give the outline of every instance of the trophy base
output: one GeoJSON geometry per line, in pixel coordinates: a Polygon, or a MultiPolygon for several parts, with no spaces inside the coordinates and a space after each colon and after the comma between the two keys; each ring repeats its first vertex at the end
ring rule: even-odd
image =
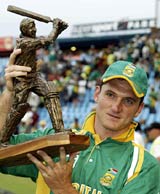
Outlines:
{"type": "Polygon", "coordinates": [[[34,155],[38,158],[42,160],[38,154],[37,155],[37,150],[42,150],[46,152],[49,156],[54,157],[59,156],[59,149],[60,147],[64,147],[67,154],[79,151],[88,148],[89,144],[90,144],[89,137],[84,135],[77,135],[73,133],[60,132],[62,133],[58,133],[37,138],[33,140],[27,141],[23,143],[20,143],[16,145],[8,145],[5,147],[1,147],[0,150],[0,165],[3,166],[10,166],[25,165],[30,164],[32,163],[25,154],[30,153],[34,155]]]}

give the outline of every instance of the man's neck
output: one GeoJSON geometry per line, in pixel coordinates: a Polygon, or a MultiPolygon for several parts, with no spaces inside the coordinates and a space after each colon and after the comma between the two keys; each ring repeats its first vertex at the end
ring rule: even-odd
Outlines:
{"type": "Polygon", "coordinates": [[[102,126],[97,126],[95,121],[95,127],[94,125],[95,131],[95,133],[99,135],[101,140],[104,140],[108,138],[109,137],[114,138],[124,133],[128,130],[128,127],[124,129],[118,131],[110,130],[112,129],[107,129],[102,126]]]}

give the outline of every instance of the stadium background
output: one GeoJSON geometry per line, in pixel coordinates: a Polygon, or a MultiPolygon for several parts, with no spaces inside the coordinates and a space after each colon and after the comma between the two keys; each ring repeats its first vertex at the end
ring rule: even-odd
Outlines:
{"type": "MultiPolygon", "coordinates": [[[[144,101],[145,103],[145,107],[142,113],[135,120],[139,122],[143,134],[146,127],[153,122],[160,122],[160,62],[160,31],[156,26],[156,22],[155,18],[148,18],[147,19],[123,20],[118,22],[110,21],[112,22],[93,23],[77,25],[73,26],[70,38],[58,38],[55,44],[47,48],[38,50],[37,55],[38,64],[41,72],[45,79],[52,81],[57,85],[59,89],[64,123],[66,128],[80,128],[87,114],[96,107],[93,99],[94,87],[106,67],[116,60],[122,59],[131,61],[145,69],[148,75],[150,87],[144,101]],[[74,122],[78,120],[78,124],[74,122]]],[[[33,94],[32,93],[28,101],[30,102],[31,108],[26,114],[17,128],[16,133],[25,132],[27,133],[45,127],[52,127],[48,113],[43,104],[43,99],[33,94]]],[[[16,37],[0,37],[0,93],[4,90],[5,85],[4,74],[4,70],[7,64],[9,55],[12,51],[14,47],[16,37]]],[[[35,186],[34,184],[25,180],[17,178],[17,182],[14,184],[5,184],[12,180],[16,181],[16,179],[10,176],[6,180],[6,176],[2,175],[0,187],[4,189],[10,190],[17,194],[22,194],[21,186],[23,189],[23,194],[33,193],[35,186]],[[28,190],[29,186],[31,189],[30,193],[28,190]]]]}

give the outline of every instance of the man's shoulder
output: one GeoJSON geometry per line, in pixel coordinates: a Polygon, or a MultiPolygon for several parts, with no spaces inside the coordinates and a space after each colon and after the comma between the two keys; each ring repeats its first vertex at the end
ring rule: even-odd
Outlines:
{"type": "Polygon", "coordinates": [[[142,168],[150,168],[154,166],[159,166],[160,168],[160,165],[157,159],[146,149],[141,145],[134,142],[133,144],[134,148],[136,147],[139,151],[138,150],[139,154],[138,153],[139,157],[139,160],[138,158],[139,163],[140,163],[142,164],[142,168]]]}
{"type": "Polygon", "coordinates": [[[149,167],[147,168],[155,166],[159,166],[160,169],[160,164],[158,160],[150,153],[149,152],[148,150],[144,150],[144,159],[143,166],[145,167],[149,167]]]}

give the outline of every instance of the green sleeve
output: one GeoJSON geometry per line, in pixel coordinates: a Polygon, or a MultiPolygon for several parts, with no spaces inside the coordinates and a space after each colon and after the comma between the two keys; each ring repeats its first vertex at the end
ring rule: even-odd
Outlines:
{"type": "Polygon", "coordinates": [[[9,167],[0,167],[0,172],[6,174],[8,174],[21,177],[26,177],[30,178],[35,182],[37,178],[38,174],[38,170],[35,165],[31,164],[32,165],[24,165],[9,167]]]}
{"type": "Polygon", "coordinates": [[[134,179],[124,186],[124,187],[120,193],[121,194],[129,194],[133,193],[140,194],[159,194],[160,192],[160,163],[157,161],[156,165],[155,163],[151,165],[146,166],[142,168],[140,174],[134,179]]]}
{"type": "MultiPolygon", "coordinates": [[[[8,174],[18,176],[25,177],[29,177],[34,181],[36,181],[38,175],[38,171],[35,165],[33,164],[29,165],[24,165],[9,167],[0,167],[0,172],[5,173],[3,174],[8,174]]],[[[24,134],[24,133],[16,135],[13,135],[10,139],[10,144],[16,145],[16,144],[24,142],[30,140],[35,139],[39,137],[55,133],[53,129],[47,129],[43,131],[42,130],[38,130],[32,133],[28,134],[24,134]]]]}
{"type": "Polygon", "coordinates": [[[10,144],[15,144],[13,145],[20,143],[34,139],[36,139],[36,138],[51,134],[55,133],[54,132],[54,130],[52,129],[47,129],[43,131],[41,130],[37,130],[32,133],[23,133],[16,135],[11,136],[10,140],[10,144]]]}

